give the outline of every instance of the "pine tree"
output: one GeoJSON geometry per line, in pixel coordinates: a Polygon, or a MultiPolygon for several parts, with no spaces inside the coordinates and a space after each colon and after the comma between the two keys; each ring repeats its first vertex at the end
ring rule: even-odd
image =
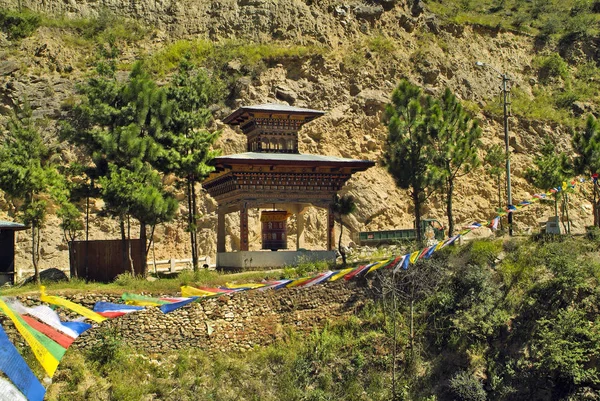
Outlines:
{"type": "Polygon", "coordinates": [[[28,103],[24,102],[23,107],[17,107],[12,113],[6,127],[7,132],[0,148],[0,188],[13,203],[23,223],[31,226],[32,242],[32,261],[35,273],[35,280],[39,285],[40,279],[39,262],[41,235],[47,213],[47,200],[49,196],[49,189],[57,179],[58,174],[52,162],[52,152],[43,140],[39,130],[34,121],[28,103]]]}
{"type": "Polygon", "coordinates": [[[157,139],[164,151],[159,161],[159,165],[162,171],[174,174],[185,187],[188,206],[188,225],[187,229],[190,235],[193,267],[194,271],[198,271],[198,261],[199,255],[197,239],[197,227],[198,213],[196,188],[198,183],[208,176],[213,168],[206,163],[220,153],[211,149],[220,132],[211,132],[207,129],[213,117],[208,107],[219,99],[219,84],[203,70],[194,68],[190,61],[186,57],[180,65],[178,73],[173,77],[171,82],[167,89],[167,98],[172,106],[172,111],[168,125],[162,134],[157,139]]]}
{"type": "Polygon", "coordinates": [[[415,226],[417,235],[417,241],[422,242],[421,222],[421,206],[439,185],[441,179],[434,168],[435,144],[437,132],[435,128],[435,100],[429,96],[423,95],[421,89],[404,79],[392,93],[392,103],[387,105],[386,112],[389,119],[388,128],[387,149],[384,155],[384,160],[388,170],[395,180],[397,187],[404,189],[409,189],[414,207],[415,226]]]}
{"type": "Polygon", "coordinates": [[[111,215],[119,218],[124,251],[123,259],[133,273],[130,239],[130,217],[137,219],[140,225],[140,238],[145,246],[142,255],[142,274],[147,276],[147,227],[172,218],[175,210],[173,196],[165,191],[162,183],[153,167],[164,151],[155,139],[162,137],[164,128],[169,122],[171,107],[164,90],[158,87],[146,71],[142,62],[138,62],[134,66],[126,82],[119,82],[116,78],[114,64],[100,63],[97,68],[97,75],[88,80],[87,84],[80,87],[84,100],[72,110],[68,123],[63,126],[62,134],[72,143],[83,146],[87,151],[95,168],[89,176],[97,177],[101,187],[101,194],[111,215]]]}
{"type": "MultiPolygon", "coordinates": [[[[556,216],[558,216],[558,201],[560,197],[563,205],[563,209],[567,214],[568,220],[568,198],[566,192],[567,188],[563,187],[563,183],[570,178],[572,174],[572,170],[565,154],[557,152],[555,144],[549,138],[545,138],[544,144],[540,150],[540,155],[535,157],[533,163],[535,167],[526,169],[525,178],[538,188],[545,190],[549,190],[556,189],[553,191],[554,203],[554,211],[556,216]]],[[[569,227],[564,230],[569,233],[569,227]]]]}
{"type": "Polygon", "coordinates": [[[438,103],[440,111],[433,114],[438,118],[434,125],[438,131],[436,145],[438,149],[435,159],[436,168],[442,179],[442,190],[446,200],[446,207],[448,222],[448,235],[452,236],[454,231],[453,208],[454,180],[467,174],[480,165],[480,161],[477,152],[480,145],[481,130],[477,121],[472,119],[470,115],[463,107],[460,102],[447,87],[438,103]]]}
{"type": "MultiPolygon", "coordinates": [[[[589,175],[587,176],[592,178],[594,174],[600,173],[600,124],[594,116],[590,115],[587,120],[585,129],[574,134],[572,142],[573,147],[577,155],[574,161],[574,168],[576,173],[589,175]]],[[[594,179],[592,195],[590,200],[593,206],[594,225],[600,227],[600,191],[598,179],[594,179]]]]}

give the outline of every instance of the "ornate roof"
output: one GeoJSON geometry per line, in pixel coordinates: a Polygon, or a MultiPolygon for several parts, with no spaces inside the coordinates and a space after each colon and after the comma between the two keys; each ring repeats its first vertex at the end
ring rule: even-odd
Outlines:
{"type": "Polygon", "coordinates": [[[285,115],[289,116],[291,115],[304,116],[305,123],[325,114],[325,111],[296,107],[283,104],[270,103],[268,104],[264,104],[249,106],[244,106],[239,108],[223,120],[224,123],[232,125],[238,125],[253,117],[254,113],[277,115],[285,115]]]}
{"type": "Polygon", "coordinates": [[[361,160],[320,155],[302,154],[279,153],[247,152],[238,154],[228,155],[217,157],[213,159],[211,164],[217,166],[222,166],[230,164],[268,164],[306,166],[329,165],[339,167],[354,167],[364,170],[375,165],[375,162],[367,160],[361,160]]]}

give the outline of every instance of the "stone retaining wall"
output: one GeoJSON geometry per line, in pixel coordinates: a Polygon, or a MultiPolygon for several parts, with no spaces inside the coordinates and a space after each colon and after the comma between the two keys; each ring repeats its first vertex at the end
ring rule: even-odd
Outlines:
{"type": "MultiPolygon", "coordinates": [[[[342,316],[354,314],[361,309],[370,296],[370,291],[365,284],[342,281],[317,285],[312,287],[262,291],[256,290],[203,300],[165,315],[157,308],[151,308],[107,321],[83,334],[72,347],[85,348],[99,341],[103,336],[115,334],[125,343],[135,348],[154,353],[193,347],[211,352],[228,351],[243,351],[258,345],[267,345],[282,337],[288,328],[308,332],[342,316]]],[[[97,301],[118,302],[119,297],[96,294],[83,294],[65,297],[90,308],[97,301]]],[[[7,319],[0,317],[0,321],[11,337],[19,343],[24,343],[7,319]]],[[[21,298],[24,303],[35,304],[36,297],[21,298]]]]}

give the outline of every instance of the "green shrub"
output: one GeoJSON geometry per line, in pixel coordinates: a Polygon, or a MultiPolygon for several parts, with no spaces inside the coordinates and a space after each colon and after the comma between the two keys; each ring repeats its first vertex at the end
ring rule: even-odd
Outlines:
{"type": "Polygon", "coordinates": [[[476,377],[470,373],[465,371],[460,371],[451,378],[449,386],[450,387],[450,391],[454,396],[456,400],[463,401],[486,401],[486,393],[481,382],[476,377]]]}
{"type": "Polygon", "coordinates": [[[561,78],[565,79],[568,75],[568,66],[567,64],[558,53],[551,53],[550,55],[537,57],[534,61],[534,65],[538,70],[538,74],[540,81],[546,83],[553,78],[561,78]]]}
{"type": "Polygon", "coordinates": [[[13,40],[18,40],[30,36],[40,26],[41,18],[39,15],[27,10],[19,12],[5,9],[0,9],[0,24],[1,28],[7,35],[8,39],[13,40]]]}
{"type": "Polygon", "coordinates": [[[122,352],[122,344],[120,334],[116,327],[102,327],[97,329],[97,335],[96,333],[97,342],[90,347],[86,355],[87,359],[93,363],[98,364],[101,369],[106,365],[116,360],[120,352],[122,352]]]}

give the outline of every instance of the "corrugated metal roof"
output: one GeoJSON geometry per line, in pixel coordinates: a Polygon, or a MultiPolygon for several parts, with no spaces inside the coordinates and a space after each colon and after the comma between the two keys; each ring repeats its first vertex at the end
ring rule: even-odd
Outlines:
{"type": "Polygon", "coordinates": [[[239,109],[248,110],[271,111],[282,112],[305,113],[325,114],[325,112],[323,111],[313,109],[303,108],[287,105],[289,104],[271,103],[267,103],[269,104],[264,104],[248,106],[243,106],[239,109]]]}
{"type": "Polygon", "coordinates": [[[4,229],[5,230],[13,230],[15,231],[28,229],[29,227],[19,223],[11,222],[0,220],[0,230],[4,229]]]}

